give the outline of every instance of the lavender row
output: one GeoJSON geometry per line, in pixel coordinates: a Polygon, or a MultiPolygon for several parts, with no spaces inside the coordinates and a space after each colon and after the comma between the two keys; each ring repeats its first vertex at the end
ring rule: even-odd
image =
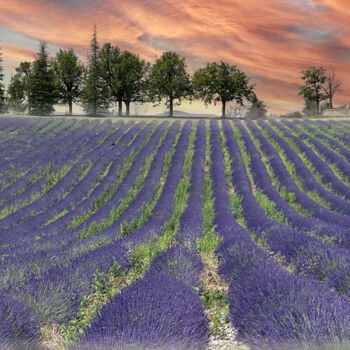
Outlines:
{"type": "MultiPolygon", "coordinates": [[[[34,168],[38,163],[40,159],[38,156],[45,154],[50,147],[52,147],[52,139],[45,137],[45,141],[39,147],[31,148],[27,152],[16,158],[10,161],[11,165],[11,169],[7,173],[2,176],[1,181],[2,187],[7,186],[10,181],[17,176],[17,174],[26,170],[34,168]]],[[[73,131],[69,130],[68,134],[72,134],[74,132],[74,128],[73,131]]],[[[78,135],[82,132],[78,130],[76,135],[78,135]]],[[[69,142],[72,139],[68,139],[69,142]]]]}
{"type": "Polygon", "coordinates": [[[1,144],[0,144],[2,152],[11,153],[16,153],[22,150],[22,146],[26,146],[29,144],[25,141],[28,137],[33,135],[38,129],[46,126],[52,122],[52,120],[45,120],[41,119],[33,120],[30,118],[22,120],[18,118],[19,119],[8,119],[8,123],[2,124],[1,129],[3,134],[1,138],[1,144]],[[13,135],[16,135],[16,140],[18,143],[19,149],[17,150],[11,149],[10,145],[11,145],[14,140],[13,135]]]}
{"type": "Polygon", "coordinates": [[[50,147],[47,151],[37,156],[36,163],[33,167],[32,170],[27,173],[24,178],[20,179],[10,186],[9,186],[0,194],[7,197],[14,196],[19,189],[23,190],[21,187],[25,181],[29,182],[33,176],[37,176],[40,170],[44,169],[47,165],[51,163],[54,158],[55,162],[49,171],[55,172],[63,165],[73,165],[76,160],[82,157],[92,149],[96,145],[97,141],[106,135],[107,131],[101,127],[93,133],[88,129],[82,129],[74,133],[71,133],[64,137],[55,141],[54,147],[50,147]]]}
{"type": "Polygon", "coordinates": [[[29,349],[39,342],[39,332],[40,320],[34,311],[22,303],[14,299],[8,295],[0,295],[0,345],[1,349],[11,349],[18,348],[29,349]]]}
{"type": "MultiPolygon", "coordinates": [[[[268,133],[270,137],[274,140],[281,146],[287,157],[293,164],[298,177],[302,178],[305,190],[316,190],[319,195],[333,206],[334,209],[346,212],[346,208],[350,203],[327,191],[320,185],[317,182],[299,157],[291,148],[285,140],[280,137],[264,122],[258,122],[268,133]]],[[[303,199],[307,202],[299,202],[308,210],[316,217],[324,218],[326,220],[345,227],[349,227],[350,221],[348,217],[334,213],[308,199],[307,199],[305,195],[303,199]],[[307,203],[307,206],[303,205],[307,203]]],[[[285,176],[290,177],[290,175],[283,165],[283,169],[280,165],[275,171],[275,173],[283,186],[286,186],[288,192],[294,192],[300,199],[300,192],[297,191],[298,188],[293,179],[293,184],[289,181],[285,181],[285,176]],[[284,176],[281,176],[281,171],[284,171],[284,176]]]]}
{"type": "MultiPolygon", "coordinates": [[[[165,121],[157,128],[149,141],[135,158],[129,171],[122,181],[117,190],[109,201],[81,225],[73,229],[69,229],[62,232],[58,235],[54,235],[43,238],[40,244],[45,246],[45,251],[39,254],[39,259],[33,251],[33,246],[30,248],[27,247],[25,254],[30,260],[26,260],[27,265],[29,261],[36,262],[37,267],[39,264],[47,269],[53,266],[52,256],[60,256],[60,263],[68,261],[74,257],[76,258],[80,250],[86,250],[87,244],[86,240],[80,239],[79,234],[82,228],[86,227],[93,222],[97,222],[107,216],[107,218],[112,208],[118,208],[119,204],[130,189],[139,175],[145,161],[156,146],[165,130],[166,125],[165,121]]],[[[96,232],[96,236],[95,240],[101,240],[103,232],[96,232]]],[[[23,249],[20,256],[16,255],[15,259],[19,258],[23,259],[23,249]]],[[[145,132],[152,128],[152,124],[148,124],[149,129],[145,128],[145,132]]],[[[117,234],[113,232],[114,236],[117,234]]]]}
{"type": "MultiPolygon", "coordinates": [[[[83,180],[77,183],[69,194],[64,199],[59,201],[54,204],[47,210],[39,214],[29,218],[22,223],[11,228],[11,232],[22,235],[25,233],[26,239],[32,231],[34,226],[41,235],[43,230],[37,227],[41,226],[54,215],[68,208],[70,209],[81,203],[87,202],[90,204],[89,198],[83,199],[89,193],[90,187],[98,181],[100,174],[104,172],[109,162],[117,158],[125,145],[140,127],[140,125],[134,127],[128,132],[126,132],[130,125],[127,124],[120,127],[114,132],[100,145],[87,154],[86,161],[91,161],[93,165],[88,173],[83,180]],[[114,141],[119,138],[121,138],[121,143],[113,147],[114,141]]],[[[64,229],[74,217],[74,213],[71,212],[63,217],[62,218],[45,227],[45,232],[56,231],[64,229]]],[[[94,193],[98,192],[99,186],[95,189],[94,193]]],[[[104,188],[102,183],[99,184],[102,186],[102,192],[104,188]]]]}
{"type": "MultiPolygon", "coordinates": [[[[130,222],[135,219],[139,218],[142,214],[142,211],[145,206],[150,204],[155,194],[160,182],[164,167],[164,160],[167,153],[170,149],[173,143],[179,128],[179,123],[173,123],[162,144],[156,154],[155,159],[145,179],[142,187],[133,201],[111,225],[103,230],[99,231],[97,235],[92,235],[84,239],[83,241],[77,240],[72,244],[70,254],[67,258],[70,259],[74,256],[71,255],[72,251],[89,250],[96,244],[101,245],[101,242],[107,242],[114,241],[122,236],[121,225],[126,222],[130,222]]],[[[59,245],[60,240],[56,237],[55,245],[59,245]]],[[[66,254],[65,250],[60,254],[66,254]]],[[[73,240],[77,238],[74,236],[73,240]]]]}
{"type": "MultiPolygon", "coordinates": [[[[317,191],[318,194],[336,210],[346,215],[350,210],[350,203],[336,195],[332,192],[327,190],[317,182],[312,174],[301,159],[285,139],[281,137],[269,126],[264,122],[260,124],[267,128],[271,136],[277,140],[283,148],[289,160],[291,160],[294,164],[297,175],[303,180],[303,186],[306,191],[317,191]]],[[[284,127],[279,124],[274,124],[272,121],[272,125],[278,126],[288,138],[292,140],[310,160],[312,164],[319,164],[320,166],[324,165],[318,156],[298,138],[293,136],[284,127]]],[[[327,165],[333,177],[334,175],[327,165]]],[[[322,170],[326,172],[326,169],[322,170]]]]}
{"type": "MultiPolygon", "coordinates": [[[[203,264],[197,254],[192,253],[182,247],[175,247],[167,250],[154,259],[145,277],[126,288],[101,310],[100,314],[92,323],[79,343],[74,349],[85,349],[100,345],[107,347],[124,346],[148,346],[160,349],[166,348],[177,349],[202,349],[206,347],[209,337],[208,322],[199,298],[193,289],[199,286],[199,276],[203,268],[203,264]]],[[[197,230],[201,231],[201,226],[196,225],[201,215],[201,197],[204,172],[205,144],[205,136],[206,130],[204,122],[200,122],[198,128],[194,147],[195,151],[191,168],[191,181],[188,204],[180,220],[180,228],[175,241],[186,244],[188,240],[194,242],[199,235],[197,230]],[[194,220],[195,225],[190,233],[188,223],[190,218],[194,220]],[[188,217],[189,213],[195,216],[188,217]]]]}
{"type": "Polygon", "coordinates": [[[6,206],[14,205],[30,198],[32,194],[41,189],[46,182],[45,177],[42,177],[30,186],[31,178],[38,175],[47,165],[51,163],[52,159],[55,159],[54,165],[51,167],[50,172],[53,173],[59,170],[64,165],[73,165],[75,160],[91,149],[101,137],[103,137],[107,131],[103,130],[99,133],[92,136],[90,130],[83,132],[83,128],[82,131],[71,134],[67,137],[61,140],[56,140],[54,149],[52,146],[47,152],[43,152],[36,160],[36,166],[23,177],[2,191],[0,193],[2,199],[6,198],[6,202],[0,206],[0,210],[6,206]],[[79,141],[72,142],[66,146],[66,142],[75,139],[79,141]],[[21,196],[16,195],[21,190],[21,196]]]}
{"type": "Polygon", "coordinates": [[[237,193],[241,198],[241,204],[246,224],[249,230],[262,239],[273,253],[283,256],[285,265],[291,264],[296,273],[321,281],[325,284],[343,294],[350,295],[350,258],[349,251],[332,245],[327,244],[316,238],[299,231],[294,230],[267,217],[264,211],[257,202],[253,194],[248,176],[240,153],[239,147],[233,135],[232,127],[227,123],[224,123],[224,131],[231,160],[235,164],[232,174],[232,183],[237,193]]]}
{"type": "Polygon", "coordinates": [[[41,266],[41,269],[48,269],[53,267],[58,264],[65,264],[74,258],[77,259],[79,255],[87,252],[98,242],[103,242],[114,241],[120,235],[121,225],[124,221],[129,221],[140,216],[142,208],[151,201],[154,195],[162,174],[164,165],[164,159],[172,144],[179,127],[179,123],[174,123],[171,127],[157,153],[155,159],[142,187],[132,203],[126,209],[113,224],[97,234],[86,238],[83,241],[76,237],[74,230],[69,230],[64,234],[54,235],[47,238],[43,238],[39,243],[46,249],[38,252],[33,251],[36,245],[34,241],[24,247],[10,258],[13,249],[9,247],[3,255],[8,254],[3,259],[4,272],[3,277],[6,280],[10,279],[14,280],[16,274],[8,273],[5,267],[9,265],[17,267],[18,271],[23,275],[30,275],[31,271],[31,266],[41,266]],[[59,256],[59,260],[55,259],[59,256]]]}
{"type": "MultiPolygon", "coordinates": [[[[325,137],[318,133],[314,136],[314,132],[310,126],[306,124],[306,130],[308,134],[296,126],[288,123],[285,123],[290,129],[296,132],[299,137],[303,140],[307,140],[314,147],[317,152],[321,154],[324,159],[324,163],[329,163],[335,165],[340,171],[347,181],[350,181],[350,165],[343,154],[343,153],[350,157],[350,151],[343,147],[337,142],[331,139],[331,143],[338,145],[337,152],[333,151],[333,147],[330,143],[329,146],[324,145],[318,138],[324,139],[328,143],[329,138],[325,137]],[[341,149],[339,152],[339,147],[341,149]]],[[[339,194],[342,195],[342,193],[339,194]]]]}
{"type": "Polygon", "coordinates": [[[125,269],[128,265],[129,244],[140,244],[149,240],[152,234],[158,234],[155,230],[159,229],[158,235],[161,234],[161,228],[163,224],[169,217],[173,206],[175,190],[181,178],[181,171],[185,150],[187,149],[188,139],[192,124],[188,122],[184,127],[176,147],[172,160],[172,164],[165,182],[163,190],[154,210],[151,218],[142,228],[111,244],[96,249],[85,254],[67,264],[52,269],[39,276],[34,276],[22,285],[15,288],[10,285],[8,287],[16,297],[23,301],[39,313],[43,322],[54,323],[62,323],[66,322],[73,317],[76,313],[83,297],[89,293],[93,278],[97,271],[108,271],[116,259],[125,269]],[[62,276],[69,276],[71,278],[62,280],[62,276]],[[154,230],[150,229],[150,222],[154,230]]]}
{"type": "Polygon", "coordinates": [[[38,120],[34,121],[29,118],[22,121],[18,121],[8,120],[8,123],[4,124],[3,122],[0,128],[3,135],[1,136],[0,147],[2,159],[9,156],[14,153],[16,154],[20,152],[28,146],[28,136],[30,137],[39,126],[50,122],[46,120],[38,120]],[[17,148],[13,149],[12,145],[16,144],[17,148]],[[15,133],[16,138],[12,137],[15,133]]]}
{"type": "Polygon", "coordinates": [[[79,137],[91,128],[85,125],[81,125],[72,123],[66,123],[69,125],[64,124],[65,128],[60,132],[56,134],[51,137],[44,137],[43,142],[39,145],[31,141],[37,137],[35,134],[28,137],[29,141],[30,148],[28,149],[28,153],[22,154],[21,156],[17,157],[11,161],[15,168],[13,168],[12,172],[15,172],[17,168],[22,169],[29,166],[37,163],[39,157],[44,154],[49,150],[56,147],[56,143],[61,141],[61,139],[65,139],[67,143],[71,143],[75,139],[70,138],[69,135],[79,137]]]}
{"type": "MultiPolygon", "coordinates": [[[[39,139],[43,140],[44,141],[39,144],[41,145],[35,145],[35,141],[34,144],[34,149],[36,149],[36,152],[32,149],[30,148],[25,151],[27,152],[24,152],[8,160],[6,160],[6,159],[0,163],[2,169],[6,169],[11,165],[13,165],[13,169],[11,170],[15,175],[15,171],[18,170],[18,167],[23,167],[22,163],[27,162],[28,164],[28,159],[33,157],[35,153],[38,153],[45,151],[47,146],[49,145],[48,140],[51,138],[45,137],[45,133],[39,136],[35,133],[34,135],[29,135],[31,136],[29,146],[32,142],[32,138],[39,139]]],[[[55,122],[50,123],[50,125],[56,126],[57,125],[57,121],[55,122]]],[[[63,121],[60,122],[63,124],[63,121]]]]}
{"type": "MultiPolygon", "coordinates": [[[[350,231],[338,225],[316,218],[308,218],[301,215],[283,199],[273,185],[264,164],[260,158],[260,155],[253,142],[250,138],[247,132],[241,124],[236,123],[236,127],[238,127],[243,139],[247,153],[250,157],[250,170],[253,176],[254,182],[258,189],[264,194],[273,202],[274,202],[278,211],[282,212],[290,225],[297,230],[307,233],[311,233],[317,236],[324,237],[331,237],[333,243],[345,248],[350,248],[350,231]]],[[[249,121],[246,123],[254,136],[259,135],[259,131],[253,122],[249,121]]]]}
{"type": "MultiPolygon", "coordinates": [[[[139,176],[145,161],[147,157],[151,154],[153,150],[157,145],[164,131],[166,126],[166,122],[159,125],[151,136],[151,138],[143,148],[139,152],[135,157],[132,163],[131,167],[128,172],[122,180],[117,189],[111,198],[111,199],[106,202],[101,209],[97,211],[81,224],[75,228],[75,234],[79,234],[79,233],[83,228],[87,228],[90,224],[96,223],[109,216],[109,214],[113,208],[117,208],[122,200],[126,195],[133,185],[138,176],[139,176]]],[[[119,161],[123,161],[129,154],[128,149],[119,157],[119,161]]],[[[149,132],[154,128],[154,124],[150,123],[146,126],[149,132]]]]}
{"type": "MultiPolygon", "coordinates": [[[[85,186],[85,194],[89,189],[90,184],[86,182],[88,178],[85,178],[76,185],[73,196],[67,195],[63,200],[56,203],[52,207],[40,214],[32,217],[21,225],[11,228],[12,236],[14,243],[16,240],[16,234],[21,239],[25,231],[26,233],[23,238],[27,242],[34,239],[35,235],[46,235],[50,232],[57,232],[58,229],[62,230],[66,228],[71,219],[77,214],[77,208],[82,212],[86,211],[91,205],[91,201],[95,201],[99,195],[103,192],[108,184],[106,180],[110,183],[114,183],[114,177],[106,175],[103,179],[90,195],[76,207],[60,219],[53,222],[52,224],[39,228],[39,226],[46,222],[51,217],[53,213],[60,212],[59,210],[70,208],[72,197],[82,196],[82,193],[76,191],[81,187],[79,185],[85,186]],[[27,233],[22,227],[27,226],[27,233]],[[30,222],[30,226],[28,225],[28,221],[30,222]]],[[[120,141],[115,148],[111,149],[109,153],[109,157],[104,156],[103,159],[105,163],[113,157],[115,160],[110,170],[115,172],[118,174],[123,164],[123,160],[133,149],[137,148],[153,127],[150,123],[140,132],[141,123],[123,135],[120,141]],[[137,131],[135,141],[123,151],[124,148],[130,139],[135,136],[135,132],[137,131]],[[118,150],[122,152],[119,154],[118,150]]],[[[9,242],[5,230],[3,238],[9,242]]],[[[100,153],[95,153],[94,159],[99,154],[100,153]]],[[[60,237],[65,236],[60,233],[60,237]]],[[[95,177],[99,174],[94,173],[95,177]]],[[[120,134],[123,130],[119,130],[120,134]]]]}
{"type": "Polygon", "coordinates": [[[341,157],[345,158],[348,163],[350,163],[350,150],[342,145],[341,142],[337,141],[335,137],[333,138],[327,136],[326,134],[318,132],[310,123],[302,123],[301,125],[309,132],[315,136],[318,139],[324,140],[326,143],[330,145],[332,149],[337,151],[341,156],[341,157]]]}
{"type": "Polygon", "coordinates": [[[287,138],[291,139],[306,156],[317,172],[322,175],[322,183],[329,184],[332,188],[338,195],[343,196],[347,199],[350,199],[350,187],[343,183],[333,172],[326,162],[321,159],[312,149],[303,143],[303,140],[307,140],[314,145],[316,149],[320,150],[328,162],[335,164],[342,169],[346,168],[349,172],[349,166],[338,156],[312,138],[311,136],[304,133],[299,134],[297,138],[291,133],[282,125],[277,123],[271,122],[275,126],[282,131],[287,138]]]}
{"type": "MultiPolygon", "coordinates": [[[[94,150],[86,157],[82,159],[71,168],[67,175],[63,178],[57,183],[47,192],[39,199],[31,204],[12,214],[1,220],[0,219],[0,223],[4,226],[16,224],[20,221],[24,221],[25,218],[30,215],[31,211],[39,211],[43,209],[48,207],[48,203],[54,204],[57,200],[64,192],[68,188],[78,179],[77,172],[83,163],[89,159],[91,159],[91,156],[95,157],[98,155],[99,151],[94,150]]],[[[31,225],[31,229],[33,226],[37,226],[46,222],[51,217],[53,212],[51,207],[49,212],[47,209],[45,212],[46,216],[46,220],[42,221],[42,214],[40,218],[36,215],[29,218],[31,225]],[[50,215],[48,218],[48,214],[50,215]]],[[[123,138],[127,144],[134,135],[132,132],[124,134],[123,138]]],[[[117,130],[121,135],[124,130],[123,127],[117,130]]],[[[116,146],[124,147],[125,143],[122,142],[116,146]]],[[[135,126],[136,130],[143,126],[141,125],[135,126]]],[[[24,223],[28,228],[28,221],[24,223]]]]}
{"type": "MultiPolygon", "coordinates": [[[[266,343],[269,349],[281,349],[282,343],[297,346],[308,342],[317,344],[330,343],[348,338],[350,321],[349,313],[350,307],[347,299],[330,290],[323,284],[288,273],[263,251],[254,244],[245,230],[239,226],[233,216],[226,185],[226,178],[223,163],[222,147],[217,122],[211,121],[211,156],[212,160],[211,175],[213,182],[214,210],[216,214],[214,222],[217,231],[223,237],[217,252],[221,260],[219,272],[229,284],[229,289],[227,297],[229,305],[229,318],[238,333],[238,339],[247,342],[255,349],[262,348],[266,343]]],[[[233,173],[240,173],[241,166],[233,160],[233,173]]],[[[236,186],[246,186],[243,177],[236,186]]],[[[227,145],[231,154],[233,150],[228,139],[227,145]]],[[[234,152],[240,152],[235,147],[234,152]]]]}
{"type": "Polygon", "coordinates": [[[252,127],[252,124],[248,124],[253,134],[258,140],[263,153],[267,155],[267,161],[277,179],[281,185],[285,187],[288,192],[295,194],[295,202],[305,209],[314,217],[329,223],[340,225],[346,229],[348,227],[347,222],[344,217],[333,212],[327,209],[314,201],[298,188],[293,178],[284,165],[277,151],[267,139],[262,134],[259,129],[252,127]]]}
{"type": "Polygon", "coordinates": [[[103,307],[100,313],[86,330],[84,335],[76,345],[69,348],[74,349],[92,349],[102,346],[106,349],[119,347],[123,348],[128,347],[186,350],[198,350],[206,348],[209,337],[208,319],[205,314],[200,300],[193,288],[199,286],[199,276],[203,268],[201,261],[197,255],[181,247],[167,249],[153,260],[149,270],[143,278],[130,285],[103,307]]]}
{"type": "Polygon", "coordinates": [[[201,199],[204,180],[205,145],[206,131],[206,127],[204,121],[198,123],[196,139],[194,147],[195,151],[191,173],[191,185],[189,191],[189,196],[188,205],[181,217],[179,231],[176,238],[179,243],[192,249],[196,247],[197,240],[201,237],[202,231],[202,197],[201,199]]]}

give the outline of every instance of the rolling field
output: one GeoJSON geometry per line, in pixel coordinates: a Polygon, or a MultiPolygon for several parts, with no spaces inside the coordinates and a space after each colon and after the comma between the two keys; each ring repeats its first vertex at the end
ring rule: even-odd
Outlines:
{"type": "Polygon", "coordinates": [[[350,349],[350,334],[350,122],[345,120],[265,121],[110,120],[2,117],[0,124],[0,349],[167,349],[171,350],[222,349],[350,349]]]}

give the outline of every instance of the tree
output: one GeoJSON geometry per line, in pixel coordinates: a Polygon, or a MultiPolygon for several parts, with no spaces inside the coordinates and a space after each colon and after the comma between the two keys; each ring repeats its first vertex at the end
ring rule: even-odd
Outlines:
{"type": "Polygon", "coordinates": [[[126,106],[126,115],[129,116],[130,112],[130,102],[144,102],[146,98],[146,93],[147,75],[149,71],[149,65],[144,60],[140,60],[138,56],[134,54],[127,51],[125,51],[121,54],[120,58],[121,84],[121,89],[123,93],[123,100],[126,106]]]}
{"type": "Polygon", "coordinates": [[[24,113],[27,107],[26,102],[25,104],[26,94],[25,86],[22,81],[20,75],[18,73],[11,77],[11,79],[10,84],[9,84],[7,92],[7,109],[14,112],[18,114],[23,113],[24,113]]]}
{"type": "Polygon", "coordinates": [[[335,68],[331,66],[329,69],[329,71],[326,75],[325,84],[323,88],[325,94],[329,100],[329,108],[333,110],[333,99],[334,95],[338,89],[341,85],[340,81],[336,79],[336,73],[335,68]]]}
{"type": "Polygon", "coordinates": [[[214,102],[214,106],[218,102],[222,102],[222,117],[226,118],[226,103],[232,101],[242,105],[245,98],[249,101],[255,85],[249,84],[249,80],[246,75],[242,72],[234,65],[230,65],[229,63],[222,62],[219,64],[215,62],[212,63],[208,63],[206,67],[198,70],[194,73],[193,84],[195,92],[195,97],[203,99],[206,105],[214,102]]]}
{"type": "Polygon", "coordinates": [[[320,108],[320,102],[326,99],[327,95],[323,92],[324,90],[324,85],[326,80],[325,69],[321,66],[317,68],[313,66],[301,73],[303,74],[302,78],[305,82],[305,86],[301,87],[298,94],[304,96],[305,101],[311,102],[315,102],[316,106],[316,113],[319,114],[320,108]]]}
{"type": "Polygon", "coordinates": [[[247,111],[247,116],[251,118],[265,118],[266,116],[267,111],[265,103],[263,101],[259,100],[255,93],[253,92],[250,98],[251,105],[249,107],[247,111]]]}
{"type": "Polygon", "coordinates": [[[5,88],[2,82],[3,82],[4,77],[3,70],[2,61],[3,63],[1,48],[0,49],[0,113],[3,113],[5,110],[5,104],[6,100],[5,95],[5,88]]]}
{"type": "Polygon", "coordinates": [[[180,105],[182,99],[191,99],[192,95],[191,79],[189,74],[186,71],[186,67],[185,58],[180,56],[174,52],[168,51],[170,52],[164,52],[161,57],[157,59],[151,70],[148,81],[147,87],[149,100],[153,102],[158,101],[159,105],[164,97],[166,100],[165,104],[171,109],[169,115],[173,117],[173,105],[180,105]],[[178,99],[178,103],[174,101],[178,99]]]}
{"type": "Polygon", "coordinates": [[[302,111],[303,114],[307,116],[311,116],[315,114],[317,111],[316,102],[305,98],[304,101],[304,107],[302,111]]]}
{"type": "Polygon", "coordinates": [[[29,78],[31,71],[31,63],[26,61],[22,62],[21,62],[19,66],[15,69],[16,71],[19,75],[22,81],[25,86],[25,89],[28,90],[28,86],[29,78]]]}
{"type": "Polygon", "coordinates": [[[31,72],[31,66],[30,62],[21,62],[19,66],[15,69],[17,73],[11,77],[11,80],[7,90],[7,108],[12,111],[18,114],[23,113],[26,111],[28,103],[29,81],[29,76],[31,72]]]}
{"type": "Polygon", "coordinates": [[[113,47],[110,43],[106,43],[101,49],[99,53],[100,65],[100,73],[105,85],[108,87],[110,99],[111,102],[118,102],[118,115],[122,117],[122,112],[123,92],[121,84],[121,80],[120,59],[121,54],[120,50],[117,46],[113,47]]]}
{"type": "Polygon", "coordinates": [[[78,58],[72,49],[66,50],[59,49],[61,50],[56,54],[56,59],[54,63],[54,68],[56,79],[56,84],[58,92],[58,103],[64,105],[68,104],[69,108],[69,115],[72,115],[72,106],[74,102],[77,102],[81,95],[82,81],[84,69],[83,65],[79,62],[78,58]]]}
{"type": "Polygon", "coordinates": [[[57,100],[57,96],[55,82],[55,77],[51,62],[49,60],[47,50],[47,44],[41,40],[39,52],[36,56],[36,58],[32,64],[32,67],[28,77],[28,103],[29,113],[35,115],[40,115],[51,114],[54,110],[54,106],[57,100]]]}
{"type": "Polygon", "coordinates": [[[88,113],[93,115],[105,113],[108,109],[110,95],[109,97],[108,89],[101,76],[101,71],[99,55],[99,46],[97,40],[97,34],[96,25],[95,25],[90,47],[90,52],[88,60],[88,66],[85,71],[84,78],[84,87],[82,93],[82,101],[84,110],[88,113]]]}

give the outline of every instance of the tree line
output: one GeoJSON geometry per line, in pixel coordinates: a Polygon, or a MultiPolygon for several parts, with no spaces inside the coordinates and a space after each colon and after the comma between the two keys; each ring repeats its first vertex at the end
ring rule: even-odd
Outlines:
{"type": "MultiPolygon", "coordinates": [[[[100,47],[97,40],[96,26],[91,41],[87,64],[81,63],[73,49],[64,50],[60,49],[55,58],[49,57],[46,43],[42,41],[33,62],[21,62],[12,77],[5,96],[3,85],[0,85],[0,104],[2,111],[8,111],[16,113],[23,113],[27,112],[32,115],[45,115],[53,113],[55,105],[64,105],[69,107],[69,114],[73,114],[73,104],[80,104],[88,115],[105,115],[112,106],[117,105],[119,117],[123,112],[123,105],[125,105],[125,114],[130,116],[130,104],[134,102],[141,103],[150,102],[157,106],[164,101],[169,110],[169,115],[173,116],[174,106],[180,105],[183,100],[201,99],[206,105],[220,102],[222,106],[222,117],[226,116],[226,104],[232,102],[242,105],[248,102],[252,114],[266,114],[266,109],[264,103],[258,99],[254,91],[255,85],[251,83],[247,75],[236,66],[225,62],[215,63],[209,63],[203,68],[197,70],[192,76],[188,73],[185,58],[172,51],[164,52],[152,65],[133,53],[108,43],[100,47]]],[[[0,69],[0,84],[3,77],[0,69]]]]}
{"type": "MultiPolygon", "coordinates": [[[[222,103],[222,118],[227,114],[226,107],[229,102],[239,107],[249,104],[245,113],[251,117],[265,117],[267,112],[264,102],[259,100],[254,90],[256,86],[251,83],[247,75],[236,66],[225,62],[212,62],[194,72],[193,77],[188,73],[185,58],[172,51],[164,52],[152,65],[128,50],[123,51],[117,46],[107,42],[100,48],[97,38],[97,31],[95,26],[90,45],[87,63],[83,65],[73,49],[59,50],[54,58],[49,57],[46,43],[41,40],[38,52],[33,62],[21,62],[12,77],[6,92],[2,82],[4,77],[2,63],[2,57],[0,51],[0,112],[28,113],[32,115],[47,115],[53,113],[55,104],[68,106],[70,116],[73,112],[73,104],[80,104],[88,115],[106,115],[111,107],[118,105],[118,115],[121,116],[125,104],[125,115],[130,116],[130,104],[150,102],[157,106],[164,101],[169,110],[169,115],[173,116],[174,106],[180,105],[183,100],[201,99],[206,105],[222,103]]],[[[328,103],[322,107],[333,108],[333,98],[341,83],[336,78],[334,69],[327,70],[322,67],[311,67],[301,73],[304,84],[299,91],[299,95],[303,96],[305,103],[304,114],[320,113],[321,102],[328,99],[328,103]]]]}

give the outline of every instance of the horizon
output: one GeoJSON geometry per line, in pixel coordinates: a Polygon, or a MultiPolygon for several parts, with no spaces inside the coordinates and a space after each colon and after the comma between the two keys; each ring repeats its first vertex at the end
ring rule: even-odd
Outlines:
{"type": "MultiPolygon", "coordinates": [[[[30,0],[23,4],[18,0],[0,0],[0,46],[2,50],[6,87],[15,69],[21,61],[32,61],[41,40],[46,40],[51,57],[59,50],[72,47],[84,62],[88,51],[94,24],[96,23],[99,46],[109,41],[122,49],[138,53],[141,58],[153,63],[162,52],[172,50],[185,57],[189,73],[193,74],[196,69],[204,67],[207,62],[224,61],[236,65],[249,76],[256,87],[257,96],[267,104],[269,113],[284,113],[303,109],[303,98],[297,94],[302,85],[301,72],[311,66],[335,67],[338,77],[342,82],[341,90],[334,96],[335,107],[349,103],[349,74],[350,44],[348,37],[350,26],[346,21],[350,6],[345,0],[313,0],[283,1],[277,0],[251,1],[247,4],[241,0],[208,2],[180,1],[174,3],[170,1],[144,0],[120,1],[102,0],[98,2],[78,0],[30,0]]],[[[220,104],[206,106],[200,101],[184,102],[175,108],[183,112],[206,114],[220,114],[220,104]]],[[[166,109],[163,104],[153,110],[150,104],[139,108],[150,113],[161,113],[166,109]]],[[[66,108],[56,108],[63,112],[66,108]]]]}

